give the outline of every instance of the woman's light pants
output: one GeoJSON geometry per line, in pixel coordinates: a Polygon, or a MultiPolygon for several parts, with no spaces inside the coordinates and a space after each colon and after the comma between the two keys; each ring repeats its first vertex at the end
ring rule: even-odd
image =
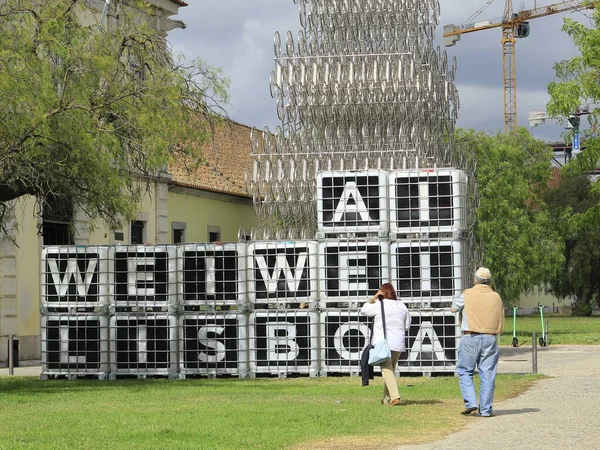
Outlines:
{"type": "Polygon", "coordinates": [[[393,400],[400,397],[397,382],[395,376],[395,369],[401,352],[391,351],[391,358],[387,360],[380,366],[382,374],[384,381],[384,386],[383,403],[388,403],[393,400]]]}

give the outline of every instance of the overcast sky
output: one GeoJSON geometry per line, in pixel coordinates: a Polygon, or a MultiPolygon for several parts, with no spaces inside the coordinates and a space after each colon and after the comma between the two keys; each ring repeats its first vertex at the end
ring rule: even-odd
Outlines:
{"type": "MultiPolygon", "coordinates": [[[[260,128],[267,126],[273,130],[278,123],[274,100],[270,97],[268,79],[273,66],[273,35],[276,30],[283,35],[290,29],[295,37],[301,28],[298,17],[298,6],[291,0],[187,0],[189,6],[180,8],[177,18],[187,23],[187,29],[170,31],[169,38],[175,52],[182,53],[189,59],[199,57],[210,65],[222,68],[225,76],[231,80],[229,114],[234,121],[260,128]]],[[[457,84],[460,100],[460,114],[457,126],[496,133],[503,130],[503,92],[501,30],[497,28],[464,35],[455,47],[446,48],[449,58],[456,57],[458,61],[457,84]]],[[[566,15],[590,23],[582,13],[577,12],[539,18],[531,21],[531,33],[528,38],[516,40],[517,97],[518,125],[528,127],[528,114],[530,110],[544,110],[548,100],[547,85],[554,78],[553,63],[574,56],[577,52],[568,36],[560,30],[566,15]]],[[[445,24],[460,25],[486,4],[488,0],[440,0],[441,13],[437,44],[443,47],[442,29],[445,24]]],[[[551,121],[532,130],[534,137],[549,140],[561,140],[562,128],[551,121]]],[[[475,21],[499,18],[503,15],[504,0],[495,0],[475,21]]],[[[533,0],[517,1],[513,2],[514,11],[533,8],[533,0]]],[[[538,7],[559,2],[559,0],[537,0],[538,7]]]]}

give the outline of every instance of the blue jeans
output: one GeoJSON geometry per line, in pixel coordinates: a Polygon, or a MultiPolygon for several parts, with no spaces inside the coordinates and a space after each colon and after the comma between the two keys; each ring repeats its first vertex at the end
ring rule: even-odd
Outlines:
{"type": "Polygon", "coordinates": [[[476,365],[479,371],[480,383],[480,388],[479,411],[482,416],[488,416],[492,414],[492,407],[499,351],[495,335],[481,335],[463,335],[461,338],[458,351],[458,357],[457,372],[461,392],[464,402],[466,408],[477,407],[477,398],[473,381],[473,376],[476,365]]]}

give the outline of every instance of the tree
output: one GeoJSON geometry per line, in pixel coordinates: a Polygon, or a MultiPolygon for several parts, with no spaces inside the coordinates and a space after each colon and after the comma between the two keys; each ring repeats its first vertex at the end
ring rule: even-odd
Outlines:
{"type": "Polygon", "coordinates": [[[557,277],[553,279],[549,285],[549,290],[559,298],[574,298],[572,313],[576,315],[591,315],[593,302],[599,302],[600,290],[600,232],[598,206],[600,199],[600,193],[585,173],[570,169],[562,171],[560,183],[555,187],[547,192],[546,196],[556,228],[564,242],[564,265],[557,277]]]}
{"type": "Polygon", "coordinates": [[[543,286],[562,267],[562,253],[561,240],[551,225],[550,218],[542,196],[550,178],[552,151],[546,144],[531,137],[527,130],[521,128],[515,133],[489,136],[481,132],[458,130],[455,137],[457,146],[463,149],[475,149],[476,167],[475,175],[478,186],[479,205],[476,211],[475,239],[478,244],[478,252],[483,255],[482,263],[492,271],[494,288],[499,292],[506,304],[511,304],[533,288],[543,286]]]}
{"type": "MultiPolygon", "coordinates": [[[[546,109],[550,115],[560,119],[571,115],[577,112],[582,104],[597,104],[600,100],[600,54],[598,50],[600,46],[600,6],[593,10],[592,26],[588,28],[582,23],[569,18],[565,19],[562,29],[572,37],[574,43],[579,50],[581,54],[571,59],[558,62],[554,66],[556,77],[548,86],[548,91],[551,97],[546,109]]],[[[582,172],[595,169],[600,159],[600,141],[598,137],[598,118],[600,114],[600,108],[595,108],[586,116],[591,126],[584,133],[586,151],[579,156],[573,167],[582,172]]]]}
{"type": "MultiPolygon", "coordinates": [[[[600,184],[596,181],[591,181],[589,174],[595,171],[600,162],[600,141],[597,125],[600,109],[596,108],[587,115],[590,125],[584,132],[583,145],[584,150],[573,160],[562,169],[560,183],[557,187],[549,191],[546,199],[550,207],[554,223],[564,243],[565,255],[563,268],[559,276],[550,283],[550,290],[560,298],[574,298],[573,315],[591,315],[594,301],[600,305],[600,184]]],[[[551,98],[546,109],[556,117],[567,117],[579,109],[581,104],[597,104],[600,98],[600,11],[597,7],[593,13],[590,27],[571,19],[565,19],[562,29],[570,35],[581,54],[573,58],[555,64],[556,79],[547,88],[551,98]]]]}
{"type": "Polygon", "coordinates": [[[215,70],[198,61],[186,64],[172,55],[167,42],[151,25],[153,18],[147,2],[135,0],[112,0],[110,23],[89,19],[102,17],[91,0],[2,0],[0,4],[0,156],[0,223],[3,232],[7,233],[6,225],[14,216],[15,200],[26,195],[34,196],[43,208],[47,199],[64,199],[85,212],[92,222],[101,219],[111,226],[132,215],[147,186],[139,180],[149,181],[161,173],[174,158],[185,157],[187,161],[201,162],[200,144],[208,139],[226,95],[227,81],[215,70]]]}

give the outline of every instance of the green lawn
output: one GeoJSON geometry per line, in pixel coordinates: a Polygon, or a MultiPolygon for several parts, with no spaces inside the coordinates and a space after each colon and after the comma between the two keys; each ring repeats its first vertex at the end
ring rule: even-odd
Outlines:
{"type": "MultiPolygon", "coordinates": [[[[544,321],[548,320],[548,343],[556,345],[600,345],[600,316],[582,317],[576,317],[554,314],[544,315],[544,321]]],[[[516,316],[516,336],[520,345],[531,345],[532,341],[532,332],[536,332],[539,338],[542,332],[542,326],[541,319],[539,314],[524,316],[516,316]]],[[[513,334],[513,317],[509,315],[506,319],[504,332],[500,340],[500,345],[511,345],[513,334]]]]}
{"type": "MultiPolygon", "coordinates": [[[[42,380],[24,377],[0,377],[0,449],[335,449],[357,448],[368,449],[390,449],[404,443],[416,443],[436,440],[478,418],[464,417],[458,414],[462,406],[457,380],[451,376],[428,378],[399,378],[399,384],[404,403],[400,408],[379,405],[382,387],[381,377],[376,379],[367,387],[362,387],[358,377],[273,379],[223,379],[171,380],[163,379],[102,381],[98,380],[42,380]]],[[[574,317],[548,314],[549,344],[600,344],[600,317],[574,317]]],[[[538,377],[531,375],[498,375],[495,402],[517,395],[530,387],[538,377]]],[[[531,332],[541,333],[540,315],[517,316],[516,329],[520,345],[531,345],[531,332]]],[[[513,333],[513,318],[508,316],[500,345],[510,345],[513,333]]]]}
{"type": "MultiPolygon", "coordinates": [[[[481,419],[459,415],[462,405],[457,381],[453,376],[428,378],[399,378],[399,386],[405,404],[399,408],[379,404],[383,379],[377,378],[367,387],[362,387],[359,377],[274,379],[208,379],[168,380],[164,379],[103,381],[97,380],[41,380],[24,377],[0,377],[0,449],[283,449],[348,448],[379,449],[396,447],[402,443],[431,441],[456,430],[471,421],[481,419]]],[[[500,375],[497,380],[496,402],[514,396],[530,387],[537,376],[500,375]]]]}

